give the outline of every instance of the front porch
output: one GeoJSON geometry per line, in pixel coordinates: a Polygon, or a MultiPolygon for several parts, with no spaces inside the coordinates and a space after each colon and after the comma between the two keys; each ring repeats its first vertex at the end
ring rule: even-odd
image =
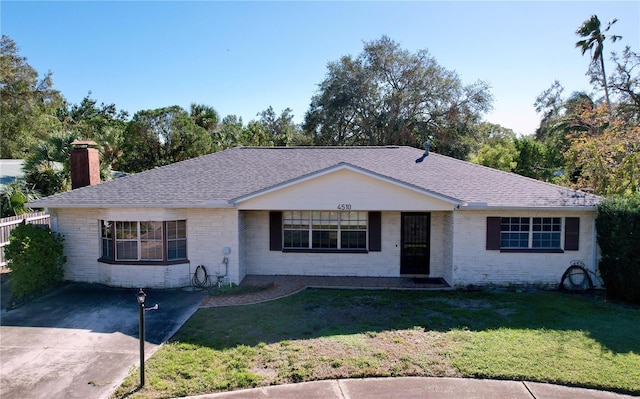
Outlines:
{"type": "Polygon", "coordinates": [[[334,276],[307,276],[293,275],[289,276],[275,275],[247,275],[240,284],[244,286],[271,286],[267,290],[247,294],[213,297],[209,297],[202,303],[201,308],[214,307],[248,305],[279,299],[296,293],[308,288],[349,289],[381,289],[404,290],[447,290],[452,288],[443,278],[382,277],[334,276]]]}

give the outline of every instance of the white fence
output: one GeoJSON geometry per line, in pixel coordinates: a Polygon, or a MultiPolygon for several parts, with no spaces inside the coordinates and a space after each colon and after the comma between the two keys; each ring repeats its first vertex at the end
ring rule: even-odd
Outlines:
{"type": "Polygon", "coordinates": [[[42,224],[50,226],[50,215],[45,212],[36,212],[32,213],[29,213],[17,216],[9,217],[0,219],[0,267],[6,267],[7,263],[5,259],[4,248],[9,242],[9,237],[12,230],[22,224],[42,224]]]}

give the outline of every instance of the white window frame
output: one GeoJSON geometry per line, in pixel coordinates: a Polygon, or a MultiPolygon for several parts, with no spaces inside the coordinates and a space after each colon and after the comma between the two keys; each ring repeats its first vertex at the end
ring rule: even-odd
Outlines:
{"type": "MultiPolygon", "coordinates": [[[[515,216],[511,217],[502,217],[501,220],[500,243],[500,249],[509,250],[522,250],[526,249],[539,250],[560,250],[563,246],[564,228],[565,230],[563,218],[559,217],[524,217],[515,216]],[[551,234],[558,234],[558,246],[540,247],[533,247],[534,238],[534,234],[540,234],[546,233],[551,234]],[[519,246],[502,246],[503,238],[503,234],[527,234],[527,247],[519,246]],[[509,231],[503,231],[502,227],[504,219],[515,219],[513,218],[521,219],[528,219],[528,230],[509,231]],[[547,232],[542,230],[538,231],[534,231],[534,220],[539,219],[543,227],[545,219],[551,219],[552,230],[547,232]],[[559,221],[560,230],[554,232],[553,228],[555,220],[559,221]]],[[[509,221],[509,225],[512,226],[511,221],[509,221]]]]}
{"type": "Polygon", "coordinates": [[[107,262],[126,263],[171,263],[187,261],[187,253],[186,220],[156,221],[107,220],[101,220],[100,239],[101,237],[101,256],[100,260],[107,262]],[[143,244],[144,242],[162,246],[161,258],[143,257],[143,244]],[[118,243],[135,243],[136,247],[136,257],[123,258],[118,250],[118,243]],[[185,252],[185,257],[169,258],[169,243],[174,243],[180,241],[184,242],[185,252]],[[173,238],[169,238],[168,231],[168,223],[172,222],[179,223],[184,223],[184,237],[177,236],[173,238]],[[142,236],[141,225],[145,223],[150,224],[156,228],[153,231],[160,234],[154,234],[152,238],[146,238],[142,236]],[[132,236],[118,238],[118,227],[127,226],[133,227],[135,224],[135,228],[129,229],[132,236]],[[109,252],[105,254],[105,244],[109,252]],[[110,234],[105,237],[105,233],[110,234]]]}

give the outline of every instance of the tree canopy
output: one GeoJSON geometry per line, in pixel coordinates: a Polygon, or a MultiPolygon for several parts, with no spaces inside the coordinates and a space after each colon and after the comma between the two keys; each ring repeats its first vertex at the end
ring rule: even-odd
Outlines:
{"type": "Polygon", "coordinates": [[[313,138],[315,144],[326,145],[383,145],[400,144],[421,147],[423,142],[429,140],[433,149],[443,154],[465,159],[472,147],[477,126],[483,113],[491,110],[492,98],[487,84],[483,82],[464,85],[455,72],[444,68],[424,49],[414,53],[401,48],[399,44],[384,35],[380,40],[365,43],[363,52],[356,57],[348,55],[328,64],[326,78],[320,83],[318,93],[312,97],[310,107],[306,114],[303,126],[305,133],[313,138]]]}
{"type": "Polygon", "coordinates": [[[15,42],[9,36],[3,35],[0,39],[0,158],[21,158],[27,153],[30,146],[47,138],[52,130],[58,130],[61,124],[53,115],[62,102],[62,96],[57,90],[53,89],[52,73],[50,71],[41,78],[35,69],[28,64],[27,58],[19,55],[18,48],[15,42]]]}
{"type": "Polygon", "coordinates": [[[195,118],[182,108],[176,105],[157,109],[140,111],[136,113],[128,124],[123,136],[122,155],[118,163],[119,169],[131,172],[138,172],[180,161],[211,152],[211,137],[205,128],[196,124],[195,118]]]}
{"type": "Polygon", "coordinates": [[[518,136],[508,128],[482,121],[483,115],[491,109],[493,100],[487,83],[480,81],[469,84],[463,83],[456,72],[441,65],[426,50],[408,51],[388,37],[364,43],[362,52],[355,56],[347,55],[328,63],[326,75],[312,98],[302,125],[296,125],[291,108],[286,108],[278,114],[271,105],[246,124],[234,114],[223,117],[210,105],[192,103],[188,111],[177,105],[138,111],[132,117],[112,104],[101,103],[89,94],[78,104],[71,104],[53,87],[52,72],[40,76],[19,53],[16,43],[4,34],[0,43],[0,154],[4,158],[25,158],[25,179],[4,192],[4,210],[23,211],[17,206],[29,193],[48,195],[69,189],[69,145],[74,139],[95,140],[100,151],[102,179],[109,178],[111,168],[124,172],[133,173],[240,145],[261,146],[318,145],[408,145],[421,148],[424,141],[430,141],[432,151],[507,171],[603,195],[638,193],[640,183],[640,56],[628,46],[620,53],[611,52],[608,79],[604,72],[605,65],[604,42],[622,39],[609,33],[615,19],[603,27],[595,14],[575,30],[580,39],[575,45],[584,53],[591,51],[590,67],[587,73],[594,90],[576,92],[566,95],[560,82],[555,82],[536,99],[534,107],[541,117],[540,125],[533,136],[518,136]]]}

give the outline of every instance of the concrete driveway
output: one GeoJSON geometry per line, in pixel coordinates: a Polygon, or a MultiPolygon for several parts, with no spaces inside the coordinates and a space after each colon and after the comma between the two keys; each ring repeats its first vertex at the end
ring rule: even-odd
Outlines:
{"type": "MultiPolygon", "coordinates": [[[[6,311],[8,284],[3,282],[0,293],[3,298],[0,314],[0,395],[3,399],[18,398],[106,398],[122,381],[133,367],[139,367],[139,310],[136,300],[137,289],[118,289],[86,284],[69,284],[45,296],[10,311],[6,311]]],[[[195,311],[207,295],[204,291],[163,290],[145,289],[147,307],[159,303],[159,309],[146,312],[146,335],[145,354],[147,358],[165,341],[170,338],[195,311]]]]}

